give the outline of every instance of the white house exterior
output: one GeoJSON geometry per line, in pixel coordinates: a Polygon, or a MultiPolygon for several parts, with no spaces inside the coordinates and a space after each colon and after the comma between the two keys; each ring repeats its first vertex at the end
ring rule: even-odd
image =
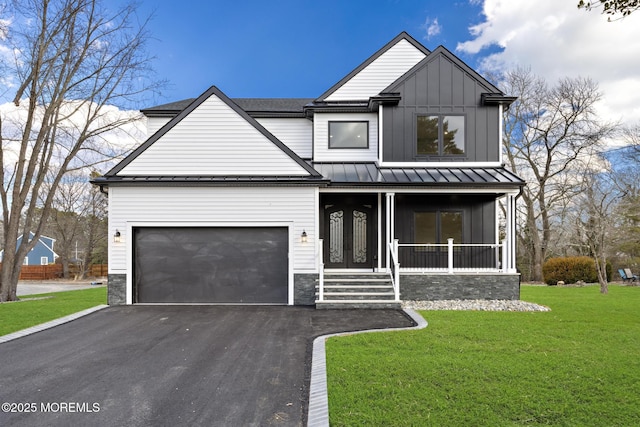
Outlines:
{"type": "Polygon", "coordinates": [[[160,303],[316,304],[318,308],[359,306],[376,307],[397,306],[402,299],[519,298],[519,276],[515,269],[515,201],[524,182],[503,167],[501,155],[501,113],[514,99],[503,94],[442,46],[432,52],[403,32],[316,99],[231,99],[215,86],[196,98],[145,109],[151,137],[107,174],[92,181],[109,194],[109,227],[114,239],[109,248],[109,304],[160,303]],[[506,207],[506,224],[500,236],[499,203],[502,198],[506,207]]]}

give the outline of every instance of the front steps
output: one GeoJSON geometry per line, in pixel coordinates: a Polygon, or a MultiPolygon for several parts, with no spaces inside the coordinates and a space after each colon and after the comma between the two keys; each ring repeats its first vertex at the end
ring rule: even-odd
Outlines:
{"type": "Polygon", "coordinates": [[[324,272],[324,301],[318,301],[318,288],[316,284],[316,309],[343,309],[350,308],[385,309],[397,309],[401,308],[400,302],[395,300],[392,282],[387,273],[344,273],[324,272]]]}

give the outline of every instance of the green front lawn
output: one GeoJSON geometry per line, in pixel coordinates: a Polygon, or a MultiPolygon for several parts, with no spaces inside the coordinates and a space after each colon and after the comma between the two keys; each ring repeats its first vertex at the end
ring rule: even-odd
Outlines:
{"type": "Polygon", "coordinates": [[[327,366],[331,426],[481,426],[542,425],[575,426],[625,426],[640,425],[640,287],[610,286],[610,295],[601,295],[597,286],[570,288],[522,286],[522,299],[551,307],[552,312],[482,312],[426,311],[421,312],[429,324],[426,329],[417,331],[365,334],[330,339],[327,343],[327,366]]]}
{"type": "Polygon", "coordinates": [[[45,299],[27,300],[0,304],[0,336],[4,335],[46,322],[52,320],[102,304],[107,304],[106,287],[97,288],[73,291],[67,291],[47,294],[26,296],[21,298],[28,299],[42,297],[51,297],[45,299]]]}

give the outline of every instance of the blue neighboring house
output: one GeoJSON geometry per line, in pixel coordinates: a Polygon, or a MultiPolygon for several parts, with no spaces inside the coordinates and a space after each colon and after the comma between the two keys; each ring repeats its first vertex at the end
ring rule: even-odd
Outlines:
{"type": "MultiPolygon", "coordinates": [[[[54,246],[56,239],[51,238],[43,235],[39,239],[38,243],[34,247],[24,259],[23,265],[45,265],[56,262],[54,261],[58,256],[54,251],[54,246]]],[[[17,239],[16,246],[21,245],[22,235],[17,239]]],[[[0,253],[0,262],[2,261],[4,253],[4,249],[0,253]]],[[[30,232],[30,242],[33,238],[34,234],[30,232]]]]}

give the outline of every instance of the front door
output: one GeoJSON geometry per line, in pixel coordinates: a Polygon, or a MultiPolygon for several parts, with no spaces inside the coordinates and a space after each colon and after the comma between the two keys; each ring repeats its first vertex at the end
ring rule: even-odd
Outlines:
{"type": "Polygon", "coordinates": [[[324,212],[324,262],[326,268],[373,268],[375,241],[373,234],[375,205],[368,200],[360,198],[350,198],[343,200],[336,200],[334,204],[329,200],[323,204],[324,212]]]}

